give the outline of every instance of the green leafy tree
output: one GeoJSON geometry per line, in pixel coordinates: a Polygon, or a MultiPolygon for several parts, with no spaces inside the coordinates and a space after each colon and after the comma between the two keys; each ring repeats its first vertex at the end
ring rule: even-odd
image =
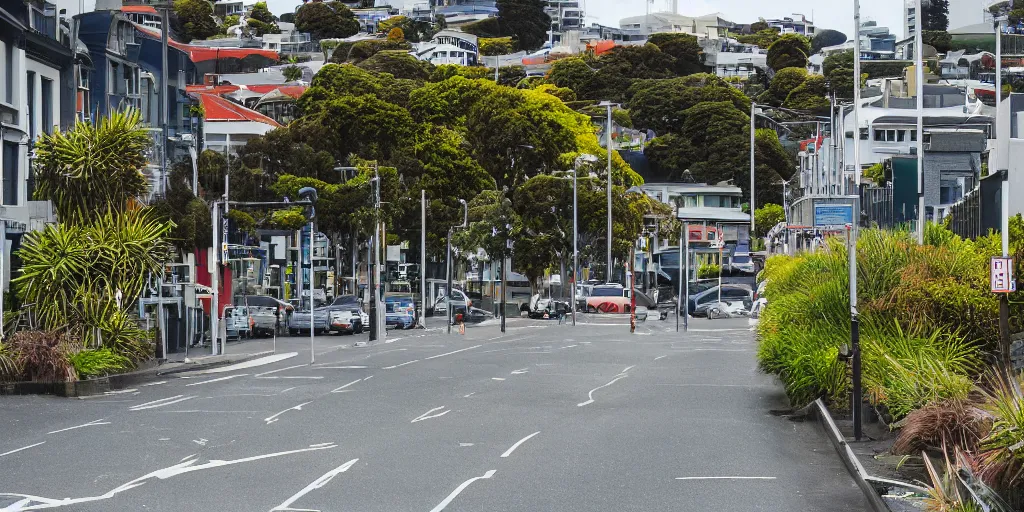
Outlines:
{"type": "Polygon", "coordinates": [[[952,43],[952,37],[947,31],[931,30],[926,30],[922,32],[922,37],[923,43],[931,46],[935,48],[938,53],[945,53],[950,51],[952,43]]]}
{"type": "Polygon", "coordinates": [[[36,181],[35,200],[51,200],[61,222],[70,224],[86,222],[89,218],[106,212],[123,210],[132,202],[144,196],[148,188],[147,181],[143,173],[147,161],[144,153],[152,143],[143,125],[140,112],[135,110],[114,113],[95,124],[80,122],[66,132],[43,133],[35,144],[35,167],[36,181]]]}
{"type": "Polygon", "coordinates": [[[757,208],[754,213],[755,223],[755,236],[759,238],[763,238],[767,235],[769,230],[773,228],[778,224],[785,221],[785,212],[783,206],[776,204],[766,204],[760,208],[757,208]]]}
{"type": "Polygon", "coordinates": [[[946,31],[949,27],[949,0],[928,0],[927,2],[923,2],[921,16],[920,15],[921,27],[926,31],[946,31]]]}
{"type": "Polygon", "coordinates": [[[767,22],[762,17],[758,21],[751,24],[750,29],[752,33],[756,33],[764,30],[768,30],[771,28],[767,22]]]}
{"type": "Polygon", "coordinates": [[[395,42],[400,43],[405,41],[405,35],[403,30],[398,27],[393,27],[387,34],[387,40],[390,42],[395,42]]]}
{"type": "Polygon", "coordinates": [[[511,37],[515,40],[516,50],[531,51],[541,47],[548,39],[547,33],[551,26],[551,19],[544,11],[545,3],[540,0],[497,0],[498,16],[472,23],[463,27],[464,31],[484,38],[511,37]]]}
{"type": "Polygon", "coordinates": [[[248,26],[257,36],[261,36],[265,34],[273,34],[280,33],[280,30],[276,23],[276,18],[269,10],[266,2],[257,2],[249,13],[249,17],[247,21],[248,26]]]}
{"type": "Polygon", "coordinates": [[[280,21],[286,23],[295,23],[295,19],[296,15],[292,12],[287,12],[289,13],[283,13],[279,18],[280,21]]]}
{"type": "Polygon", "coordinates": [[[662,52],[675,58],[675,64],[674,71],[676,75],[681,76],[697,73],[707,72],[707,68],[701,61],[703,52],[695,36],[677,33],[658,33],[649,35],[648,42],[658,47],[662,52]]]}
{"type": "Polygon", "coordinates": [[[358,64],[358,67],[377,73],[388,73],[397,78],[412,79],[423,82],[430,76],[431,71],[429,63],[417,59],[407,52],[398,50],[380,51],[358,64]]]}
{"type": "Polygon", "coordinates": [[[811,40],[811,53],[813,54],[818,52],[823,48],[832,46],[841,45],[847,41],[847,37],[844,33],[834,30],[826,29],[817,32],[811,40]]]}
{"type": "Polygon", "coordinates": [[[781,106],[789,96],[791,92],[795,90],[799,87],[807,80],[808,76],[806,69],[793,67],[783,69],[777,72],[771,81],[769,88],[757,98],[758,103],[766,104],[770,104],[774,106],[781,106]]]}
{"type": "Polygon", "coordinates": [[[478,39],[480,51],[481,56],[494,56],[510,54],[514,52],[514,43],[511,37],[499,37],[497,38],[482,38],[478,39]]]}
{"type": "Polygon", "coordinates": [[[831,106],[830,100],[826,97],[828,93],[828,84],[824,76],[816,75],[808,75],[804,82],[795,88],[788,94],[786,99],[783,104],[784,108],[819,114],[827,114],[831,106]]]}
{"type": "Polygon", "coordinates": [[[808,58],[811,53],[811,46],[809,40],[804,36],[797,34],[786,34],[781,36],[768,48],[767,61],[767,65],[778,72],[788,67],[806,68],[808,58]]]}
{"type": "Polygon", "coordinates": [[[593,96],[590,92],[596,72],[584,59],[577,57],[569,57],[555,61],[547,74],[546,81],[559,87],[564,87],[573,90],[579,98],[592,98],[593,96]]]}
{"type": "Polygon", "coordinates": [[[175,0],[173,4],[173,12],[172,27],[182,41],[186,43],[194,39],[207,39],[220,31],[214,19],[212,5],[209,1],[202,0],[175,0]]]}
{"type": "Polygon", "coordinates": [[[303,4],[295,14],[295,26],[298,31],[310,33],[312,40],[349,37],[359,32],[360,26],[351,10],[341,2],[308,2],[303,4]]]}
{"type": "Polygon", "coordinates": [[[756,31],[752,34],[748,35],[742,35],[736,36],[737,41],[741,43],[755,45],[763,49],[768,49],[777,40],[782,36],[779,29],[771,27],[756,31]]]}
{"type": "Polygon", "coordinates": [[[302,79],[302,69],[294,64],[289,66],[285,67],[282,71],[285,80],[290,82],[302,79]]]}
{"type": "Polygon", "coordinates": [[[698,103],[713,101],[728,101],[739,111],[748,112],[750,108],[750,100],[739,91],[724,80],[712,74],[697,74],[689,76],[664,80],[647,80],[635,81],[628,91],[630,98],[628,104],[633,125],[642,129],[650,129],[659,134],[679,130],[685,117],[684,112],[698,103]]]}

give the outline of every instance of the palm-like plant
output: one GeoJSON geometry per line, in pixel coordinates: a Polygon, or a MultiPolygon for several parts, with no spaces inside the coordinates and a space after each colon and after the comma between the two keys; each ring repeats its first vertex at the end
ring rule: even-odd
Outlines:
{"type": "Polygon", "coordinates": [[[42,135],[35,145],[36,156],[34,160],[37,186],[34,195],[35,199],[52,201],[62,223],[83,223],[93,214],[112,210],[119,211],[147,191],[147,181],[142,172],[147,160],[145,153],[153,142],[143,127],[140,113],[136,109],[113,113],[96,124],[79,122],[69,131],[42,135]]]}

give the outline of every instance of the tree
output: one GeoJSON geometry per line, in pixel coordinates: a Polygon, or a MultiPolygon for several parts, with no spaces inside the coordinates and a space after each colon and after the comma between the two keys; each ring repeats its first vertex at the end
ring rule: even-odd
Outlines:
{"type": "Polygon", "coordinates": [[[307,2],[300,7],[295,16],[295,26],[298,31],[310,33],[312,40],[349,37],[359,32],[360,26],[351,10],[339,2],[307,2]]]}
{"type": "Polygon", "coordinates": [[[630,110],[630,116],[634,125],[639,128],[655,130],[656,134],[679,130],[684,119],[684,112],[698,103],[709,101],[728,101],[737,109],[743,112],[749,111],[750,101],[742,93],[722,79],[712,74],[696,74],[689,76],[664,80],[643,80],[634,82],[627,93],[630,98],[627,104],[630,110]]]}
{"type": "Polygon", "coordinates": [[[949,0],[927,0],[927,2],[922,2],[922,10],[920,18],[921,24],[921,28],[926,31],[947,31],[949,27],[949,0]]]}
{"type": "Polygon", "coordinates": [[[770,203],[756,209],[754,213],[755,221],[755,236],[759,238],[763,238],[767,236],[768,232],[778,224],[785,221],[785,211],[783,207],[777,204],[770,203]]]}
{"type": "Polygon", "coordinates": [[[501,37],[499,38],[482,38],[478,39],[480,51],[481,56],[493,56],[510,54],[514,52],[514,43],[511,37],[501,37]]]}
{"type": "Polygon", "coordinates": [[[77,122],[71,130],[65,132],[55,131],[51,134],[43,133],[34,145],[36,185],[34,199],[51,201],[62,223],[81,223],[112,210],[121,211],[132,201],[144,196],[148,188],[147,180],[143,173],[147,160],[145,154],[152,142],[143,126],[140,112],[136,109],[114,113],[96,123],[77,122]]]}
{"type": "Polygon", "coordinates": [[[777,72],[771,81],[769,88],[757,98],[758,103],[769,104],[776,106],[781,106],[789,96],[791,92],[798,88],[807,80],[808,76],[806,69],[802,68],[793,67],[783,69],[777,72]]]}
{"type": "Polygon", "coordinates": [[[288,23],[295,23],[295,17],[296,17],[295,13],[291,12],[287,13],[285,13],[280,16],[279,19],[281,22],[288,23]]]}
{"type": "Polygon", "coordinates": [[[750,29],[752,33],[757,33],[762,31],[772,29],[768,24],[762,17],[758,21],[751,24],[750,29]]]}
{"type": "Polygon", "coordinates": [[[405,35],[402,29],[398,27],[393,27],[387,34],[387,38],[389,42],[393,42],[400,43],[405,41],[405,35]]]}
{"type": "Polygon", "coordinates": [[[828,113],[831,106],[830,100],[826,97],[828,93],[828,85],[824,76],[817,75],[810,75],[805,79],[803,83],[791,91],[782,105],[788,109],[803,111],[810,113],[823,114],[828,113]]]}
{"type": "Polygon", "coordinates": [[[662,52],[675,58],[675,74],[681,76],[708,71],[701,61],[703,52],[695,36],[677,33],[659,33],[650,35],[648,42],[658,47],[662,52]]]}
{"type": "Polygon", "coordinates": [[[676,58],[663,52],[656,45],[648,43],[642,46],[620,46],[615,48],[598,58],[593,59],[587,63],[596,68],[596,72],[586,91],[577,91],[577,95],[582,99],[607,100],[622,102],[626,100],[625,93],[636,79],[673,78],[676,65],[676,58]]]}
{"type": "Polygon", "coordinates": [[[810,43],[806,37],[798,34],[784,34],[768,48],[767,61],[767,65],[771,68],[777,71],[791,67],[806,68],[811,49],[810,43]]]}
{"type": "Polygon", "coordinates": [[[811,54],[816,53],[823,48],[842,44],[847,41],[847,36],[843,33],[835,30],[825,29],[816,33],[811,42],[812,43],[811,54]]]}
{"type": "Polygon", "coordinates": [[[952,37],[948,32],[942,31],[926,30],[922,32],[922,39],[924,44],[929,45],[935,48],[938,53],[945,53],[951,50],[952,37]]]}
{"type": "Polygon", "coordinates": [[[548,82],[559,87],[564,87],[574,90],[578,98],[591,98],[589,92],[596,73],[582,58],[576,57],[569,57],[556,61],[548,72],[546,77],[548,82]]]}
{"type": "Polygon", "coordinates": [[[463,27],[463,31],[485,38],[494,38],[510,36],[515,40],[517,50],[531,51],[541,47],[548,39],[547,33],[551,27],[551,19],[544,11],[545,3],[541,0],[497,0],[498,16],[468,24],[463,27]]]}
{"type": "Polygon", "coordinates": [[[767,49],[777,40],[781,37],[780,31],[778,28],[770,27],[755,32],[755,33],[748,35],[742,35],[736,36],[737,41],[744,44],[751,44],[763,49],[767,49]]]}
{"type": "Polygon", "coordinates": [[[276,18],[269,10],[265,1],[256,3],[250,12],[247,24],[251,30],[255,30],[257,37],[269,33],[273,34],[280,33],[280,30],[276,23],[276,18]]]}
{"type": "Polygon", "coordinates": [[[397,78],[401,78],[425,81],[431,74],[430,64],[417,59],[405,51],[394,51],[390,50],[376,53],[371,57],[359,63],[358,67],[377,73],[388,73],[397,78]]]}
{"type": "Polygon", "coordinates": [[[295,65],[291,65],[286,67],[282,71],[283,75],[286,81],[290,82],[298,80],[302,78],[302,68],[295,65]]]}
{"type": "Polygon", "coordinates": [[[172,27],[182,41],[187,43],[195,39],[207,39],[220,31],[214,19],[212,4],[205,0],[175,0],[173,4],[173,19],[172,27]]]}

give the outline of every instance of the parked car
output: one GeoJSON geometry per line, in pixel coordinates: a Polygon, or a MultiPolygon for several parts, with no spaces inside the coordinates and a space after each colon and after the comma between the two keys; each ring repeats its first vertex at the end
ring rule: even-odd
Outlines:
{"type": "Polygon", "coordinates": [[[416,320],[415,299],[410,295],[390,295],[385,297],[385,325],[403,329],[413,329],[416,325],[416,320]]]}
{"type": "Polygon", "coordinates": [[[740,273],[746,275],[753,275],[755,272],[755,265],[750,253],[744,252],[736,252],[731,259],[730,268],[730,273],[740,273]]]}
{"type": "MultiPolygon", "coordinates": [[[[289,319],[288,326],[289,334],[293,336],[303,333],[309,333],[310,329],[310,312],[306,310],[294,312],[289,319]]],[[[329,331],[329,317],[330,313],[326,308],[321,308],[313,311],[313,323],[314,334],[322,334],[329,331]]]]}
{"type": "Polygon", "coordinates": [[[589,313],[629,313],[630,301],[627,290],[620,284],[609,283],[611,284],[596,285],[591,289],[590,294],[585,301],[585,311],[589,313]]]}
{"type": "Polygon", "coordinates": [[[230,338],[234,337],[243,338],[253,337],[259,335],[272,335],[276,326],[277,318],[276,309],[271,307],[245,306],[231,306],[224,309],[224,315],[227,320],[226,328],[228,332],[227,336],[230,338]]]}
{"type": "Polygon", "coordinates": [[[533,295],[527,308],[527,314],[529,318],[536,319],[549,319],[558,318],[560,315],[569,313],[569,304],[566,302],[549,298],[542,298],[539,294],[533,295]]]}
{"type": "Polygon", "coordinates": [[[336,313],[342,313],[343,315],[331,318],[332,326],[334,319],[341,319],[342,323],[346,320],[348,315],[353,317],[352,328],[338,329],[331,328],[335,332],[350,332],[356,334],[362,333],[369,325],[369,316],[364,311],[361,303],[358,297],[354,295],[343,295],[336,298],[330,305],[319,308],[317,309],[327,311],[331,314],[336,313]]]}
{"type": "MultiPolygon", "coordinates": [[[[719,286],[714,286],[696,294],[690,295],[690,300],[688,306],[688,311],[691,316],[707,316],[709,309],[719,303],[719,286]]],[[[753,303],[753,292],[748,286],[740,284],[727,284],[721,286],[721,301],[727,303],[742,301],[748,311],[753,303]]]]}
{"type": "Polygon", "coordinates": [[[415,263],[404,263],[398,265],[398,280],[413,281],[419,277],[419,265],[415,263]]]}

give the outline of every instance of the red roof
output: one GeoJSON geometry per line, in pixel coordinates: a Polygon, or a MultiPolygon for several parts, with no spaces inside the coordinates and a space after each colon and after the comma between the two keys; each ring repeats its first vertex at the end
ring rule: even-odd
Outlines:
{"type": "Polygon", "coordinates": [[[211,86],[200,84],[193,85],[186,85],[186,93],[209,93],[218,95],[231,93],[236,91],[241,87],[237,85],[223,85],[211,86]]]}
{"type": "Polygon", "coordinates": [[[248,85],[243,88],[262,94],[266,94],[275,90],[280,90],[282,93],[297,99],[304,93],[307,88],[308,87],[296,85],[289,85],[261,84],[257,85],[248,85]]]}
{"type": "MultiPolygon", "coordinates": [[[[196,62],[226,58],[236,58],[241,59],[248,56],[257,55],[262,56],[275,62],[279,60],[279,54],[275,51],[256,48],[210,48],[185,44],[169,38],[168,44],[177,49],[187,52],[191,61],[196,62]]],[[[158,30],[138,24],[134,24],[136,28],[146,36],[159,40],[162,34],[158,30]]]]}
{"type": "Polygon", "coordinates": [[[129,5],[127,6],[123,6],[121,10],[126,13],[136,13],[157,14],[157,11],[155,7],[147,5],[129,5]]]}
{"type": "Polygon", "coordinates": [[[276,127],[282,126],[271,118],[221,97],[215,94],[205,93],[197,93],[196,95],[200,101],[204,111],[205,120],[213,122],[222,121],[238,121],[261,122],[276,127]]]}

